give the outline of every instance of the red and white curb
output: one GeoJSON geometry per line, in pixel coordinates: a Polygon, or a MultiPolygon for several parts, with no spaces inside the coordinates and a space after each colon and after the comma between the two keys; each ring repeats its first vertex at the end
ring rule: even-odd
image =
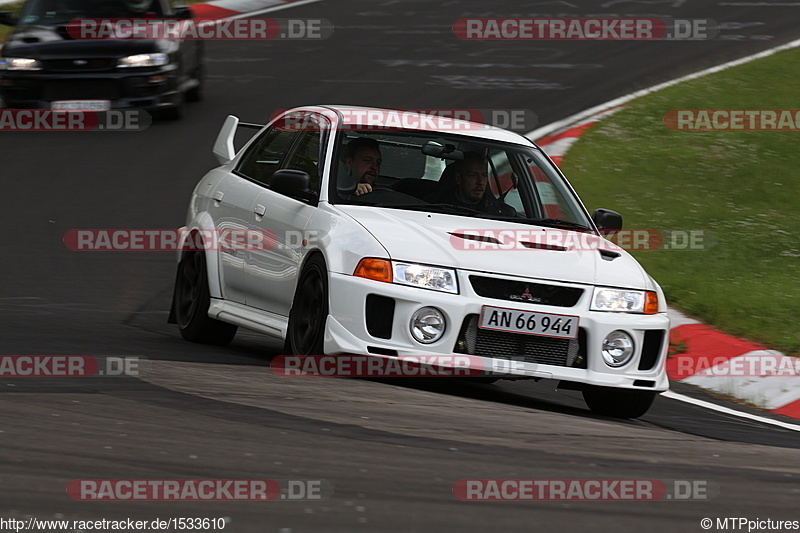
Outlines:
{"type": "Polygon", "coordinates": [[[596,114],[578,121],[577,123],[568,126],[563,129],[548,135],[535,138],[535,142],[542,147],[555,163],[560,165],[569,148],[585,133],[604,118],[620,110],[624,106],[619,106],[596,114]]]}
{"type": "MultiPolygon", "coordinates": [[[[720,332],[686,316],[674,309],[670,309],[671,328],[671,342],[686,346],[684,351],[668,359],[667,372],[671,380],[691,384],[706,390],[734,397],[776,414],[800,419],[800,358],[787,356],[783,354],[720,332]]],[[[558,122],[530,132],[526,136],[534,140],[559,166],[572,145],[602,119],[622,109],[628,102],[661,89],[772,55],[780,51],[800,47],[800,39],[785,45],[645,89],[595,107],[558,122]]],[[[799,426],[736,411],[669,391],[664,396],[734,415],[794,430],[800,430],[799,426]]]]}
{"type": "Polygon", "coordinates": [[[316,2],[322,0],[215,0],[210,2],[193,4],[189,6],[195,17],[201,19],[212,19],[235,18],[246,16],[256,15],[260,13],[316,2]]]}
{"type": "Polygon", "coordinates": [[[704,389],[739,398],[771,412],[800,419],[800,358],[790,356],[720,332],[671,310],[671,314],[681,318],[672,324],[671,339],[674,343],[686,346],[684,351],[667,360],[667,371],[670,379],[694,385],[704,389]]]}

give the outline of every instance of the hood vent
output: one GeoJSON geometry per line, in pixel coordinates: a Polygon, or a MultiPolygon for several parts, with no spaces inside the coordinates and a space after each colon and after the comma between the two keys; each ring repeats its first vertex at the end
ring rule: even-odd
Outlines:
{"type": "Polygon", "coordinates": [[[621,256],[622,255],[618,252],[612,251],[613,250],[602,249],[598,249],[598,251],[603,259],[608,261],[612,261],[617,258],[621,256]]]}
{"type": "Polygon", "coordinates": [[[527,248],[534,249],[538,249],[556,251],[566,251],[569,249],[563,246],[534,242],[522,241],[519,243],[527,248]]]}
{"type": "Polygon", "coordinates": [[[452,236],[466,240],[480,241],[498,245],[502,244],[502,242],[493,237],[488,236],[468,234],[458,233],[450,233],[452,236]]]}

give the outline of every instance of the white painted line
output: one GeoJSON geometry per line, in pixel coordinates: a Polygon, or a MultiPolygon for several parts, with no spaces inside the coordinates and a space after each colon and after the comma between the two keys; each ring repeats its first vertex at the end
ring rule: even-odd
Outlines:
{"type": "Polygon", "coordinates": [[[691,404],[711,410],[765,424],[777,426],[782,428],[800,432],[800,425],[792,424],[739,411],[711,403],[706,401],[693,398],[671,391],[666,391],[660,396],[691,404]]]}
{"type": "Polygon", "coordinates": [[[673,329],[680,326],[684,325],[697,324],[701,324],[701,322],[694,319],[688,317],[676,309],[668,308],[667,312],[670,319],[670,328],[673,329]]]}
{"type": "MultiPolygon", "coordinates": [[[[241,14],[229,17],[226,19],[234,19],[250,17],[274,11],[276,11],[298,6],[305,5],[318,2],[323,0],[301,0],[297,1],[285,3],[256,11],[241,14]]],[[[224,18],[219,20],[225,20],[224,18]]]]}
{"type": "Polygon", "coordinates": [[[257,11],[242,13],[238,14],[211,20],[207,20],[200,23],[201,26],[205,24],[212,25],[219,25],[225,21],[246,18],[270,12],[286,9],[292,7],[314,3],[318,2],[323,0],[298,0],[300,1],[288,2],[283,2],[280,4],[274,5],[257,11]]]}
{"type": "Polygon", "coordinates": [[[733,67],[748,63],[755,60],[770,56],[782,51],[800,47],[800,39],[788,43],[753,55],[752,55],[675,79],[644,89],[629,94],[580,112],[564,119],[547,125],[527,133],[525,136],[535,141],[539,138],[571,125],[576,122],[596,114],[607,111],[611,108],[625,104],[635,99],[674,85],[726,70],[733,67]]]}

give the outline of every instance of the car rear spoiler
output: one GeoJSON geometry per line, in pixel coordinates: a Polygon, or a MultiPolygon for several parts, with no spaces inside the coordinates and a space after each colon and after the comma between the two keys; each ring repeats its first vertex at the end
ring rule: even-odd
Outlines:
{"type": "Polygon", "coordinates": [[[226,118],[214,144],[213,152],[220,164],[224,165],[232,161],[236,154],[236,150],[234,146],[234,138],[239,126],[247,128],[260,129],[265,126],[261,124],[247,123],[241,123],[237,117],[229,114],[226,118]]]}

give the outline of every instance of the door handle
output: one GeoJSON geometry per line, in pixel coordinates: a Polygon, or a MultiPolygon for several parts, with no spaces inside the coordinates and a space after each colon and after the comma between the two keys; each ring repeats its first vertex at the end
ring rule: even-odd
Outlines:
{"type": "Polygon", "coordinates": [[[212,198],[217,206],[220,204],[224,196],[224,192],[220,191],[216,191],[212,196],[212,198]]]}
{"type": "Polygon", "coordinates": [[[261,204],[257,204],[254,209],[254,213],[258,216],[260,217],[264,216],[266,212],[266,208],[265,206],[261,204]]]}

